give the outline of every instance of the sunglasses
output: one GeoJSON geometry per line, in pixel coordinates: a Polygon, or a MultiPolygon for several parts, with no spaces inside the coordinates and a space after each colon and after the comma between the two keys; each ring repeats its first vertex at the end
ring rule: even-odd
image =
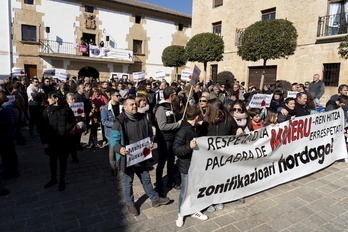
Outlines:
{"type": "Polygon", "coordinates": [[[242,111],[242,109],[240,108],[233,108],[232,110],[236,112],[236,111],[241,113],[242,111]]]}
{"type": "Polygon", "coordinates": [[[116,97],[120,97],[120,95],[113,95],[116,97]]]}
{"type": "Polygon", "coordinates": [[[207,100],[201,100],[198,102],[207,102],[207,100]]]}

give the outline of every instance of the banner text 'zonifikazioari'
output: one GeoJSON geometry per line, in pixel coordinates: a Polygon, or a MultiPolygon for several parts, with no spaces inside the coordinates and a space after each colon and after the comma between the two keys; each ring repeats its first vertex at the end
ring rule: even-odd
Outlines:
{"type": "Polygon", "coordinates": [[[182,215],[188,215],[214,204],[232,201],[264,190],[309,174],[328,166],[337,160],[348,157],[343,133],[344,129],[344,112],[339,109],[334,111],[301,117],[273,126],[269,126],[241,136],[224,136],[204,137],[196,138],[198,149],[194,150],[188,176],[188,184],[182,205],[180,210],[182,215]]]}

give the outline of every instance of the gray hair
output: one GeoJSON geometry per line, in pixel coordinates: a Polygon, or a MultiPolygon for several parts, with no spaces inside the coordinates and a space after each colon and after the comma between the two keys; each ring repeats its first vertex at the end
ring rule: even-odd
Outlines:
{"type": "Polygon", "coordinates": [[[66,100],[71,99],[69,98],[75,97],[75,94],[71,93],[68,93],[66,96],[66,100]]]}

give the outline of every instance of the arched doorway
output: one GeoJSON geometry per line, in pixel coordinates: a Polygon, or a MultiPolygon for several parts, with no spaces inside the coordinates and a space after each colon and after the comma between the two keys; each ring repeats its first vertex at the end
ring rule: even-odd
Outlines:
{"type": "Polygon", "coordinates": [[[86,67],[81,68],[78,73],[79,78],[82,77],[90,77],[95,78],[93,79],[99,78],[99,74],[98,70],[95,69],[95,68],[88,66],[84,66],[86,67]]]}

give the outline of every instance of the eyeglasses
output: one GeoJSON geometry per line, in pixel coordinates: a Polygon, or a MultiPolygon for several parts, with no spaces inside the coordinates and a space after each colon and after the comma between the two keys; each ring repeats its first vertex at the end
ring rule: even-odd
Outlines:
{"type": "Polygon", "coordinates": [[[242,109],[240,108],[233,108],[232,110],[236,112],[236,111],[241,113],[242,111],[242,109]]]}
{"type": "Polygon", "coordinates": [[[306,86],[310,84],[309,83],[305,83],[306,86]]]}
{"type": "Polygon", "coordinates": [[[198,102],[207,102],[207,100],[201,100],[198,102]]]}

